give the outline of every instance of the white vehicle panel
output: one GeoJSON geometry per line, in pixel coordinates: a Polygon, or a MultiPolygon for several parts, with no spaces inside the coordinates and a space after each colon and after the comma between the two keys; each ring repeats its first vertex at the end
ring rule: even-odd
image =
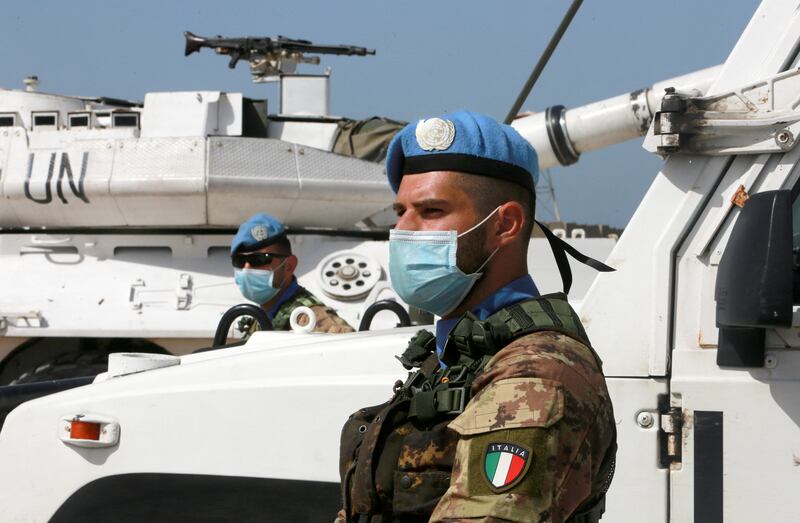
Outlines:
{"type": "Polygon", "coordinates": [[[238,136],[242,135],[242,95],[238,93],[225,93],[217,91],[149,93],[145,96],[145,109],[142,113],[141,122],[141,136],[149,138],[162,137],[202,137],[215,135],[238,136]]]}
{"type": "Polygon", "coordinates": [[[639,521],[667,521],[669,470],[658,467],[658,396],[667,393],[667,383],[665,379],[635,379],[607,378],[607,386],[613,403],[618,442],[616,472],[606,500],[606,512],[602,521],[632,521],[630,514],[645,515],[639,521]],[[639,417],[642,413],[652,415],[652,424],[643,426],[639,422],[639,417]]]}
{"type": "Polygon", "coordinates": [[[381,403],[391,398],[393,382],[406,377],[406,372],[393,356],[401,353],[416,327],[386,332],[349,335],[298,335],[290,333],[256,333],[245,346],[184,357],[181,365],[108,380],[30,402],[11,413],[0,435],[0,461],[8,478],[18,474],[30,478],[0,488],[0,500],[7,521],[47,520],[77,487],[103,476],[139,472],[215,474],[232,476],[298,479],[338,482],[339,429],[350,414],[361,406],[381,403]],[[62,417],[87,412],[117,420],[121,432],[117,448],[83,448],[67,445],[57,436],[62,417]],[[53,470],[70,470],[70,474],[24,474],[34,457],[7,443],[26,438],[26,448],[53,470]]]}
{"type": "Polygon", "coordinates": [[[148,226],[169,223],[179,226],[203,225],[207,223],[206,209],[205,140],[201,138],[143,138],[135,141],[116,141],[113,173],[110,188],[126,224],[148,226]]]}
{"type": "MultiPolygon", "coordinates": [[[[800,509],[800,500],[794,487],[800,483],[800,441],[798,437],[800,385],[800,351],[768,349],[768,355],[775,363],[774,368],[754,369],[720,369],[715,362],[716,350],[683,349],[674,351],[672,389],[681,395],[684,412],[682,467],[671,472],[672,521],[701,521],[697,516],[712,508],[696,505],[718,503],[725,522],[750,521],[795,522],[800,509]],[[707,456],[695,452],[699,436],[695,420],[698,412],[716,413],[721,421],[721,427],[705,427],[715,432],[720,445],[721,478],[696,463],[707,456]],[[709,482],[721,482],[722,493],[716,500],[703,495],[709,482]]],[[[713,432],[705,438],[715,438],[713,432]]]]}

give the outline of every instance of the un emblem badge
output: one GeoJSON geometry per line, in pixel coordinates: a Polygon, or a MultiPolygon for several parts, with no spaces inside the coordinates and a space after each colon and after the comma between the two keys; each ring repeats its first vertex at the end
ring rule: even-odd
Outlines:
{"type": "Polygon", "coordinates": [[[425,120],[420,120],[417,125],[415,131],[417,142],[422,149],[427,151],[436,150],[446,150],[452,145],[455,135],[455,127],[453,122],[439,118],[433,118],[425,120]]]}
{"type": "Polygon", "coordinates": [[[260,224],[252,227],[250,231],[252,237],[257,241],[262,241],[268,238],[268,231],[265,225],[260,224]]]}

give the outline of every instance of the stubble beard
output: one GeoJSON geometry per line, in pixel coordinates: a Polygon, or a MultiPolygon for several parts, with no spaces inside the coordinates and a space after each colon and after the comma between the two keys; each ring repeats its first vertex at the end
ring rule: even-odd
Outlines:
{"type": "Polygon", "coordinates": [[[458,268],[466,274],[471,274],[476,272],[486,261],[491,254],[486,250],[483,236],[479,233],[483,232],[482,228],[472,232],[464,237],[458,239],[458,247],[456,256],[458,268]]]}

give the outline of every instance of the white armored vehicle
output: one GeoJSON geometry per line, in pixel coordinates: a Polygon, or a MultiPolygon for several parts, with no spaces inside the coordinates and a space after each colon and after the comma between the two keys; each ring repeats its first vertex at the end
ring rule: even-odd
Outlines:
{"type": "MultiPolygon", "coordinates": [[[[267,211],[287,223],[299,261],[300,282],[357,329],[372,303],[397,298],[386,281],[387,209],[392,200],[382,161],[388,141],[402,124],[379,118],[358,122],[329,115],[329,74],[296,74],[297,63],[319,63],[319,54],[369,55],[373,50],[349,46],[318,46],[302,40],[260,38],[206,39],[186,33],[186,55],[208,46],[231,57],[232,68],[240,58],[249,64],[254,82],[277,81],[280,87],[280,108],[272,115],[265,100],[251,100],[240,94],[208,91],[147,93],[142,104],[104,98],[79,98],[36,92],[36,78],[27,79],[29,91],[0,90],[0,299],[0,385],[97,374],[105,369],[107,352],[120,350],[181,355],[210,345],[222,313],[243,300],[233,281],[228,248],[236,227],[254,213],[267,211]]],[[[602,258],[612,249],[614,239],[577,240],[590,255],[602,258]]],[[[544,248],[532,249],[549,280],[557,282],[557,273],[544,248]]],[[[577,269],[575,294],[584,293],[593,275],[589,270],[577,269]]],[[[389,312],[375,316],[375,326],[392,327],[398,322],[389,312]]]]}
{"type": "MultiPolygon", "coordinates": [[[[383,296],[383,245],[365,240],[385,239],[387,227],[369,227],[364,221],[391,203],[382,164],[330,152],[347,120],[328,116],[328,75],[292,75],[297,61],[320,62],[312,53],[367,55],[375,51],[349,46],[320,46],[286,38],[209,41],[187,33],[186,55],[205,46],[230,50],[233,65],[241,57],[249,62],[255,81],[277,80],[281,85],[281,111],[268,117],[266,100],[250,100],[237,93],[211,92],[147,93],[143,103],[61,96],[29,91],[0,90],[0,263],[4,267],[0,281],[0,384],[94,374],[104,370],[107,351],[118,350],[181,354],[209,345],[222,313],[242,299],[232,280],[228,248],[235,228],[254,213],[268,211],[291,225],[303,283],[357,327],[365,305],[383,296]],[[334,275],[344,264],[357,269],[344,278],[334,275]]],[[[32,90],[37,80],[28,79],[32,90]]]]}
{"type": "MultiPolygon", "coordinates": [[[[578,109],[557,108],[517,120],[514,125],[537,147],[543,162],[573,162],[582,152],[646,132],[645,147],[668,158],[606,261],[618,271],[596,276],[576,307],[602,360],[614,406],[619,436],[617,473],[608,497],[605,521],[640,522],[796,521],[800,510],[797,487],[800,476],[800,339],[798,248],[800,175],[800,133],[800,6],[795,2],[762,2],[723,66],[663,84],[676,89],[640,91],[578,109]]],[[[24,403],[10,413],[0,433],[0,505],[7,521],[188,521],[201,520],[330,521],[339,505],[338,442],[340,425],[357,407],[387,400],[393,381],[406,377],[393,356],[402,352],[415,327],[337,335],[258,331],[242,346],[186,355],[112,355],[108,369],[91,384],[24,403]]],[[[231,226],[235,210],[226,195],[241,190],[237,209],[260,187],[249,173],[285,154],[295,167],[292,177],[270,181],[283,191],[271,204],[294,226],[349,225],[379,211],[389,201],[378,166],[321,152],[292,133],[296,121],[277,121],[284,129],[281,141],[260,140],[276,150],[252,165],[250,156],[235,151],[252,144],[252,138],[219,136],[230,95],[194,93],[169,106],[195,108],[214,98],[219,105],[196,118],[195,134],[146,135],[148,98],[139,113],[141,128],[109,131],[134,134],[98,139],[103,130],[51,131],[50,142],[39,142],[30,124],[11,126],[2,141],[5,157],[23,167],[4,171],[4,184],[11,176],[50,179],[56,188],[28,190],[35,199],[80,200],[79,174],[87,165],[83,188],[90,201],[89,178],[97,175],[97,197],[118,215],[108,226],[155,227],[162,206],[184,227],[231,226]],[[147,176],[164,165],[168,146],[198,161],[173,179],[147,176]],[[342,217],[293,216],[302,200],[337,201],[342,217]],[[86,145],[70,155],[68,169],[53,151],[66,132],[86,133],[86,145]],[[327,177],[305,162],[312,158],[346,162],[335,171],[343,174],[327,177]],[[326,189],[346,186],[354,190],[323,197],[326,189]],[[104,158],[104,169],[92,170],[93,157],[104,158]],[[164,190],[184,200],[157,200],[164,190]],[[27,147],[43,143],[44,158],[27,147]],[[185,183],[207,190],[198,197],[185,183]],[[319,177],[303,178],[306,166],[319,177]]],[[[210,309],[206,322],[218,320],[224,299],[213,294],[228,274],[220,268],[213,288],[181,275],[194,267],[198,274],[212,273],[197,260],[225,245],[227,237],[170,230],[128,253],[113,248],[123,235],[80,234],[81,225],[96,223],[88,214],[64,215],[64,232],[16,231],[2,239],[38,252],[35,257],[59,267],[91,258],[97,278],[121,278],[130,288],[129,310],[164,318],[163,329],[140,333],[139,338],[164,339],[180,328],[182,288],[210,309]],[[129,281],[147,248],[166,248],[163,266],[172,269],[171,278],[138,286],[129,281]],[[107,274],[104,262],[118,265],[107,274]]],[[[46,213],[57,211],[3,186],[8,220],[40,220],[14,227],[39,227],[46,213]]],[[[103,306],[102,294],[84,296],[37,281],[31,292],[45,292],[73,304],[74,317],[103,306]]],[[[336,239],[347,250],[384,264],[385,248],[381,242],[336,239]]],[[[57,319],[21,315],[14,329],[49,328],[57,319]]],[[[144,323],[126,314],[127,339],[144,323]]],[[[323,237],[301,235],[300,247],[325,243],[323,237]]],[[[382,297],[375,296],[358,303],[361,308],[382,297]]],[[[206,325],[194,339],[208,338],[206,325]]],[[[17,331],[20,338],[37,334],[17,331]]]]}

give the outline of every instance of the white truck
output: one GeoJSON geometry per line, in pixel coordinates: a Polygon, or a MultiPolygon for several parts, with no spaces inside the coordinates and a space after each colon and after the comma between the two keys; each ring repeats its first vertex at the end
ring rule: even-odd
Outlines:
{"type": "MultiPolygon", "coordinates": [[[[665,92],[643,91],[574,110],[557,109],[517,120],[515,126],[536,146],[543,160],[568,163],[613,135],[628,139],[646,129],[645,147],[668,158],[606,261],[618,271],[594,278],[576,308],[601,359],[614,405],[619,437],[617,472],[607,500],[606,521],[637,522],[797,521],[800,510],[800,352],[798,263],[800,218],[797,136],[800,132],[800,2],[763,1],[725,63],[665,92]]],[[[341,335],[257,332],[242,346],[187,355],[115,354],[93,383],[24,403],[10,413],[0,433],[0,504],[5,521],[265,521],[328,521],[339,507],[338,444],[340,426],[357,407],[384,402],[405,372],[395,359],[417,327],[407,327],[341,335]]],[[[205,137],[193,147],[207,152],[228,139],[205,137]]],[[[206,213],[227,205],[208,196],[206,213]]],[[[364,175],[378,193],[379,176],[364,175]]],[[[385,244],[371,253],[382,264],[385,244]]]]}

